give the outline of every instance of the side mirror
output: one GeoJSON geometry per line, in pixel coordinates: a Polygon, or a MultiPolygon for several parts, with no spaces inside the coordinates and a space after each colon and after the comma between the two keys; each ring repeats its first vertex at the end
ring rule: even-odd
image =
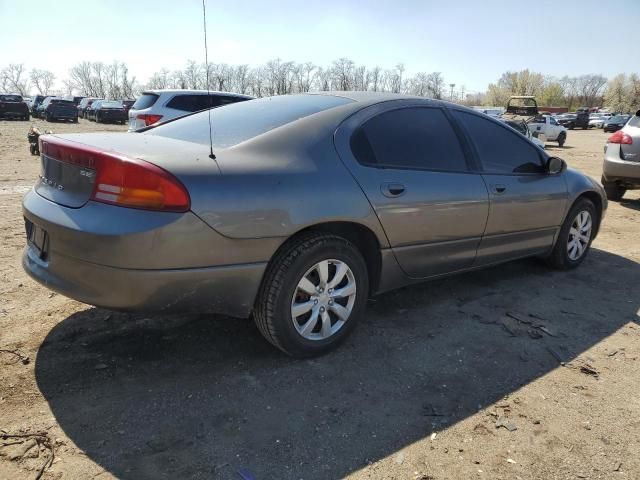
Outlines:
{"type": "Polygon", "coordinates": [[[565,161],[558,157],[548,157],[546,164],[546,170],[549,174],[553,175],[558,174],[566,170],[567,165],[565,161]]]}

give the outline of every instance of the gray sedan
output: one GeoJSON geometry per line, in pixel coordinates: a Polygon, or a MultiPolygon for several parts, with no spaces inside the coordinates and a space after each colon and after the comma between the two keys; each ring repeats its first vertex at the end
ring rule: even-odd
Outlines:
{"type": "Polygon", "coordinates": [[[530,256],[544,257],[554,268],[571,269],[582,263],[597,233],[607,204],[602,188],[594,181],[534,146],[526,137],[498,121],[455,104],[391,94],[338,92],[265,98],[201,112],[135,133],[102,133],[41,136],[42,174],[34,188],[25,197],[23,203],[28,242],[23,255],[24,269],[45,286],[83,302],[107,308],[140,311],[202,311],[254,318],[267,341],[295,357],[319,354],[335,346],[349,334],[365,310],[368,296],[413,283],[530,256]]]}

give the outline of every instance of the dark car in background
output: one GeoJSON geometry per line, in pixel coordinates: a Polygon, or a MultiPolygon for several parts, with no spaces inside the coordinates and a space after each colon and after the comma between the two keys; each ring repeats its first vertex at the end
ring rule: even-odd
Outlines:
{"type": "Polygon", "coordinates": [[[29,120],[30,116],[29,108],[27,104],[23,99],[21,95],[13,94],[0,94],[0,118],[6,119],[8,118],[12,119],[29,120]]]}
{"type": "Polygon", "coordinates": [[[78,106],[82,99],[87,98],[84,96],[69,96],[64,98],[71,101],[75,104],[74,105],[78,106]]]}
{"type": "Polygon", "coordinates": [[[627,115],[615,115],[605,122],[603,128],[604,132],[615,132],[623,128],[631,116],[627,115]]]}
{"type": "Polygon", "coordinates": [[[37,95],[33,97],[31,102],[29,106],[32,115],[37,117],[37,111],[38,107],[42,104],[46,97],[45,95],[37,95]]]}
{"type": "Polygon", "coordinates": [[[121,101],[113,101],[101,100],[94,103],[88,111],[90,115],[89,119],[95,120],[96,123],[101,123],[116,122],[124,125],[128,119],[128,114],[121,101]]]}
{"type": "Polygon", "coordinates": [[[80,102],[77,107],[78,115],[81,118],[87,118],[86,116],[86,112],[87,108],[91,106],[95,100],[102,100],[101,98],[91,97],[84,97],[80,102]]]}
{"type": "Polygon", "coordinates": [[[128,113],[132,106],[134,105],[135,101],[136,100],[122,100],[123,107],[124,107],[127,113],[128,113]]]}
{"type": "Polygon", "coordinates": [[[68,100],[63,98],[53,97],[49,97],[42,103],[42,115],[45,120],[49,122],[60,120],[68,120],[78,123],[78,114],[77,109],[72,100],[68,100]]]}
{"type": "Polygon", "coordinates": [[[563,126],[569,130],[572,130],[576,128],[589,129],[589,115],[588,110],[583,112],[580,108],[577,112],[566,113],[560,116],[556,117],[558,123],[563,126]]]}

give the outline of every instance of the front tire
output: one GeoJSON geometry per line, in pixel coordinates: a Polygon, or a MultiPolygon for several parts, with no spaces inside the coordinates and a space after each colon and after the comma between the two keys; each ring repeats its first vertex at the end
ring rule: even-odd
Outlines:
{"type": "Polygon", "coordinates": [[[575,203],[567,215],[558,235],[553,249],[547,260],[551,267],[561,270],[567,270],[575,268],[582,263],[587,255],[599,222],[599,215],[593,203],[589,200],[585,198],[580,198],[575,203]]]}
{"type": "Polygon", "coordinates": [[[291,356],[303,358],[322,354],[340,344],[353,329],[366,306],[369,291],[367,266],[359,250],[348,240],[331,234],[321,233],[310,233],[294,240],[276,255],[267,269],[255,305],[254,320],[263,336],[276,347],[291,356]]]}

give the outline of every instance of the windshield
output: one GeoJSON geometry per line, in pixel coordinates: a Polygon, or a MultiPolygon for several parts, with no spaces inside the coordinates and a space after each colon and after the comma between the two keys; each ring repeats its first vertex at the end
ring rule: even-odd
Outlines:
{"type": "Polygon", "coordinates": [[[285,95],[240,102],[217,108],[196,113],[154,128],[144,133],[209,145],[209,114],[211,119],[212,131],[212,142],[214,148],[228,148],[291,122],[315,113],[352,102],[352,100],[342,97],[323,95],[285,95]]]}

